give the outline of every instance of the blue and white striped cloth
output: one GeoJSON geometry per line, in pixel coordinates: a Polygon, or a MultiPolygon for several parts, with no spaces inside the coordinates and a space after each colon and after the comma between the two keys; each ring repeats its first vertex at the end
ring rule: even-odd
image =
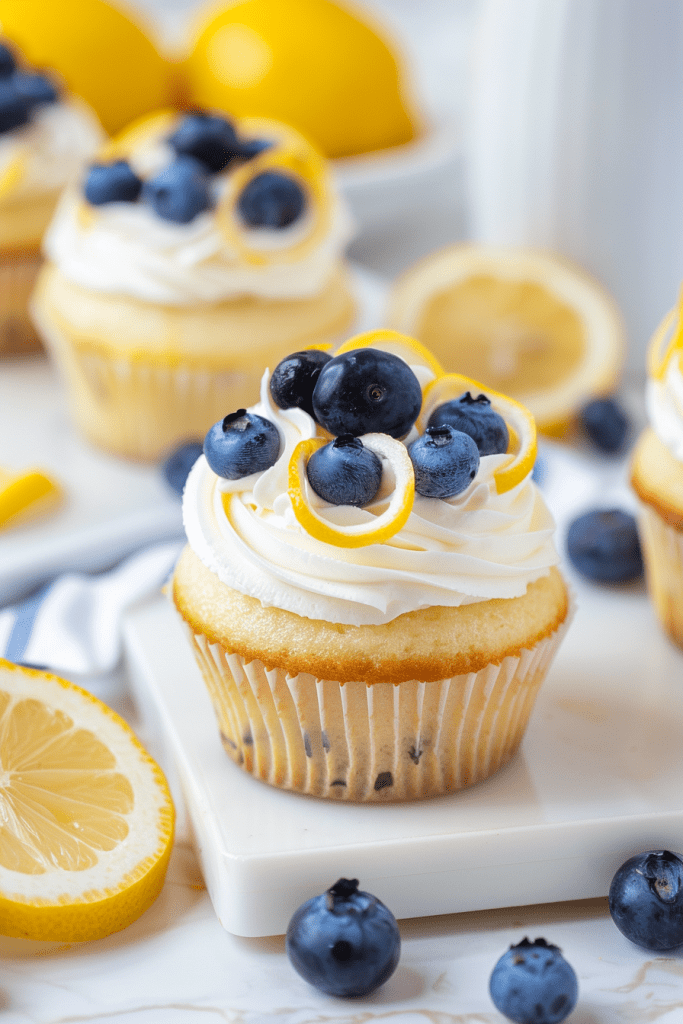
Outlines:
{"type": "Polygon", "coordinates": [[[152,546],[137,552],[110,571],[94,575],[70,573],[62,575],[23,601],[0,610],[0,655],[11,661],[43,667],[70,676],[92,677],[111,672],[121,656],[121,624],[124,613],[133,604],[159,590],[169,576],[182,547],[179,540],[152,546]]]}

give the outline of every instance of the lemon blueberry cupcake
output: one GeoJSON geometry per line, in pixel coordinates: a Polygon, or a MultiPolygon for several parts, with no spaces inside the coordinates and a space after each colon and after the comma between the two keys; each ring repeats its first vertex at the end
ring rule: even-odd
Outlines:
{"type": "Polygon", "coordinates": [[[225,750],[244,770],[274,786],[322,797],[360,802],[422,798],[456,790],[489,776],[512,756],[520,744],[539,688],[566,628],[570,604],[553,543],[554,522],[531,476],[535,455],[534,418],[520,405],[463,377],[444,373],[431,355],[410,339],[386,330],[346,341],[332,358],[318,351],[294,353],[263,378],[259,403],[226,416],[212,427],[186,485],[183,506],[188,543],[175,570],[172,593],[214,704],[225,750]]]}
{"type": "Polygon", "coordinates": [[[658,616],[667,632],[679,645],[683,646],[683,331],[681,325],[680,306],[668,315],[653,336],[648,353],[648,378],[646,386],[646,399],[649,424],[641,434],[634,449],[631,468],[631,482],[640,500],[640,532],[649,590],[658,616]]]}
{"type": "Polygon", "coordinates": [[[273,121],[230,121],[222,116],[196,111],[189,113],[162,112],[135,124],[106,148],[78,186],[65,193],[45,241],[48,262],[39,279],[33,305],[36,321],[67,382],[75,421],[91,441],[115,454],[152,461],[187,437],[200,437],[226,409],[257,400],[261,366],[275,363],[294,348],[337,340],[352,321],[356,310],[342,256],[350,231],[348,214],[334,191],[327,163],[300,134],[273,121]]]}
{"type": "Polygon", "coordinates": [[[28,301],[41,262],[40,245],[62,189],[79,172],[100,145],[104,136],[96,117],[84,102],[67,96],[52,77],[26,68],[21,64],[16,50],[0,38],[0,355],[20,352],[38,347],[38,340],[28,313],[28,301]]]}

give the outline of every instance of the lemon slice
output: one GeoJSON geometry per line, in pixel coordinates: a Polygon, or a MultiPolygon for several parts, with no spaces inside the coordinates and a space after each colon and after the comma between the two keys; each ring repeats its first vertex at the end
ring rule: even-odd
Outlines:
{"type": "Polygon", "coordinates": [[[683,351],[683,325],[678,315],[678,311],[675,309],[670,311],[657,328],[648,346],[647,358],[648,372],[651,378],[659,381],[663,380],[674,352],[683,351]]]}
{"type": "Polygon", "coordinates": [[[520,248],[456,245],[430,255],[399,278],[390,297],[387,321],[391,327],[418,337],[443,363],[446,370],[482,380],[498,391],[510,395],[531,409],[540,430],[553,434],[564,434],[587,400],[611,392],[616,384],[624,352],[623,328],[615,303],[597,282],[571,263],[547,252],[520,248]]]}
{"type": "Polygon", "coordinates": [[[99,938],[128,926],[148,908],[161,890],[172,845],[174,812],[165,777],[121,717],[84,690],[50,674],[22,668],[0,659],[0,932],[4,935],[55,941],[79,941],[99,938]]]}
{"type": "Polygon", "coordinates": [[[0,528],[16,524],[20,520],[49,511],[59,503],[63,496],[62,489],[56,481],[40,470],[31,470],[17,474],[0,468],[0,528]]]}
{"type": "Polygon", "coordinates": [[[436,379],[424,389],[422,409],[417,424],[419,430],[423,433],[433,411],[443,403],[459,397],[468,390],[474,397],[483,392],[490,400],[492,406],[505,420],[509,433],[508,453],[511,459],[494,472],[494,480],[499,494],[509,491],[519,483],[532,471],[537,456],[537,441],[534,417],[522,404],[504,395],[500,394],[469,378],[455,374],[448,374],[436,379]]]}
{"type": "Polygon", "coordinates": [[[0,172],[0,199],[6,198],[14,191],[24,175],[27,161],[27,154],[20,151],[14,155],[0,172]]]}
{"type": "Polygon", "coordinates": [[[271,120],[250,118],[239,122],[238,128],[241,138],[261,138],[272,141],[272,145],[230,173],[228,189],[218,206],[216,213],[218,226],[226,240],[246,262],[256,265],[298,261],[320,242],[329,229],[332,207],[328,174],[323,158],[305,138],[290,127],[271,120]],[[252,179],[267,171],[280,171],[295,179],[308,198],[304,222],[305,228],[303,236],[297,226],[292,228],[292,244],[264,248],[258,242],[258,233],[251,231],[242,223],[237,210],[239,195],[252,179]]]}
{"type": "Polygon", "coordinates": [[[306,464],[313,453],[328,442],[325,438],[318,437],[302,441],[295,448],[289,463],[288,491],[296,519],[313,538],[340,547],[354,548],[384,542],[396,534],[405,524],[411,512],[415,496],[413,467],[406,448],[402,443],[384,434],[371,433],[361,436],[362,443],[377,455],[386,459],[391,464],[395,477],[395,487],[387,508],[370,523],[356,524],[344,527],[332,524],[317,513],[308,501],[307,492],[306,464]]]}
{"type": "Polygon", "coordinates": [[[368,347],[377,348],[392,353],[411,365],[420,365],[430,370],[435,377],[443,375],[445,371],[439,362],[425,346],[411,337],[393,330],[380,329],[355,336],[343,343],[335,352],[335,356],[357,349],[368,347]]]}

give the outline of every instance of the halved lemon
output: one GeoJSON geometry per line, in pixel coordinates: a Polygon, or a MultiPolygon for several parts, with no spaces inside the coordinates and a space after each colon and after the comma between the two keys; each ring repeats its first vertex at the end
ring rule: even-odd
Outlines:
{"type": "Polygon", "coordinates": [[[423,403],[417,425],[420,432],[424,432],[433,411],[445,402],[458,398],[468,390],[474,398],[483,393],[490,399],[492,406],[505,420],[509,433],[508,452],[511,458],[494,473],[497,493],[503,493],[510,490],[523,480],[533,469],[537,453],[536,425],[532,414],[522,404],[483,385],[476,381],[458,374],[445,374],[426,386],[423,393],[423,403]]]}
{"type": "Polygon", "coordinates": [[[300,442],[295,448],[289,463],[288,491],[296,519],[313,538],[340,547],[354,548],[385,542],[401,530],[410,516],[415,496],[413,467],[405,445],[385,434],[371,433],[362,436],[361,440],[365,446],[389,462],[393,471],[395,483],[393,491],[385,509],[370,522],[342,526],[334,524],[319,514],[312,506],[307,496],[306,465],[312,454],[328,442],[326,438],[317,437],[300,442]]]}
{"type": "Polygon", "coordinates": [[[439,362],[427,348],[418,341],[413,338],[394,330],[386,329],[379,329],[351,337],[334,352],[335,356],[361,348],[369,347],[381,349],[399,357],[412,366],[419,365],[425,367],[436,377],[443,375],[445,371],[439,362]]]}
{"type": "Polygon", "coordinates": [[[0,934],[51,941],[79,941],[99,938],[128,926],[148,908],[161,890],[172,845],[175,812],[163,773],[141,745],[127,723],[88,692],[54,675],[20,667],[0,659],[0,934]]]}
{"type": "Polygon", "coordinates": [[[44,513],[52,509],[61,501],[63,494],[61,487],[52,477],[40,470],[32,470],[16,473],[0,468],[0,529],[17,523],[27,518],[44,513]]]}
{"type": "Polygon", "coordinates": [[[414,335],[432,351],[448,371],[462,373],[520,401],[532,411],[540,431],[553,434],[564,434],[586,401],[614,390],[625,350],[621,319],[614,301],[596,281],[568,261],[548,252],[480,245],[455,245],[428,256],[398,279],[390,296],[387,323],[395,329],[414,335]]]}

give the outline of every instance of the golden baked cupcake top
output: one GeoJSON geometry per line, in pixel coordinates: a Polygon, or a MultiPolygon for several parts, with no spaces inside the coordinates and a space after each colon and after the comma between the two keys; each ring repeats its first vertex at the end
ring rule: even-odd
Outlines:
{"type": "Polygon", "coordinates": [[[350,220],[334,189],[326,161],[302,135],[280,122],[261,120],[233,121],[216,113],[163,111],[136,123],[105,147],[84,178],[80,188],[65,194],[46,241],[46,252],[66,278],[86,288],[171,305],[214,303],[249,294],[272,299],[306,297],[317,294],[331,277],[350,234],[350,220]]]}
{"type": "Polygon", "coordinates": [[[208,432],[203,455],[190,473],[184,495],[184,520],[190,547],[226,586],[271,605],[311,618],[355,625],[387,623],[402,613],[432,606],[451,606],[523,595],[530,583],[546,575],[559,560],[552,541],[554,521],[531,477],[536,447],[534,420],[523,406],[471,380],[444,372],[431,355],[413,340],[388,330],[355,337],[340,347],[333,358],[318,348],[292,354],[263,377],[260,403],[227,415],[208,432]]]}

